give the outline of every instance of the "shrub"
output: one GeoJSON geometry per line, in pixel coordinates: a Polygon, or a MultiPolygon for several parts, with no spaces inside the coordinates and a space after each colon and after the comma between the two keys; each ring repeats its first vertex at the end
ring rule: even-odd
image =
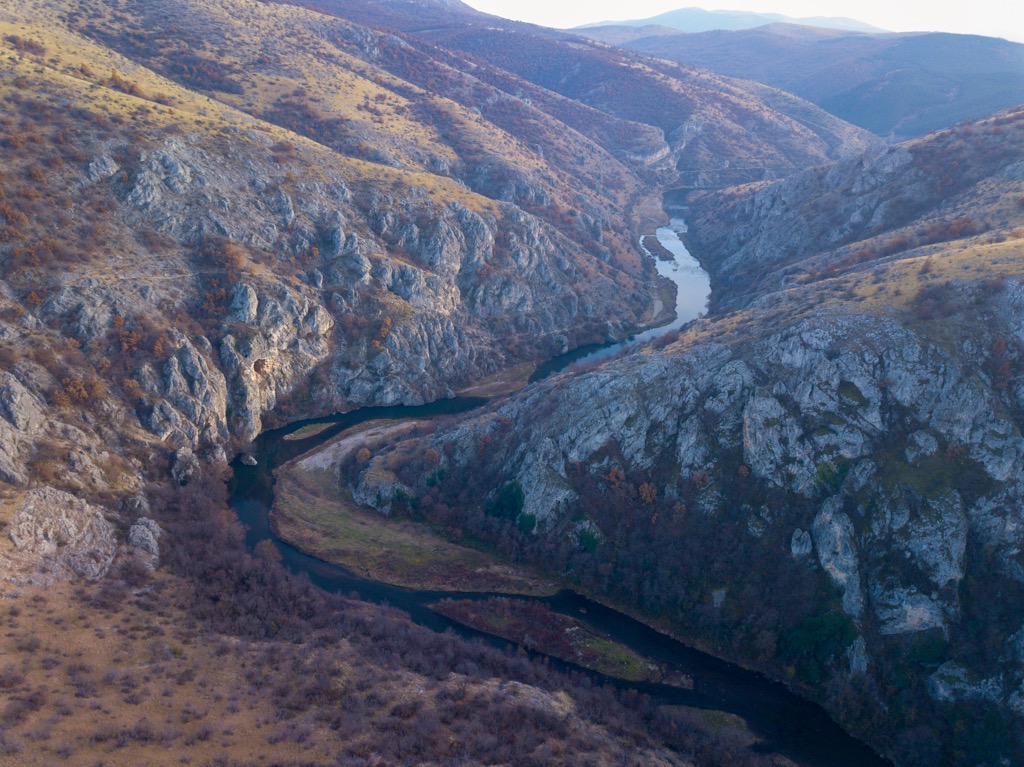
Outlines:
{"type": "Polygon", "coordinates": [[[515,481],[504,485],[487,505],[486,510],[489,515],[508,520],[514,520],[519,516],[523,509],[525,498],[524,492],[519,482],[515,481]]]}
{"type": "Polygon", "coordinates": [[[824,667],[833,661],[853,642],[857,635],[857,629],[847,615],[839,613],[830,613],[825,615],[805,618],[798,626],[784,635],[779,642],[779,653],[782,660],[795,665],[798,674],[804,681],[814,684],[821,680],[824,667]]]}

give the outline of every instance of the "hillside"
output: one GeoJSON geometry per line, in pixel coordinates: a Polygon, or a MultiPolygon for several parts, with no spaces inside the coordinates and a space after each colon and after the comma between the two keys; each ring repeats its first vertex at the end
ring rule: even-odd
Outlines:
{"type": "Polygon", "coordinates": [[[529,70],[525,51],[494,50],[482,17],[456,1],[347,5],[347,16],[258,0],[11,1],[0,6],[0,455],[0,698],[0,761],[138,763],[386,765],[414,758],[441,764],[765,764],[749,732],[728,716],[655,705],[632,687],[605,687],[591,672],[529,657],[492,637],[500,649],[418,627],[396,611],[325,593],[287,572],[271,542],[250,548],[228,497],[231,456],[244,454],[266,427],[371,405],[412,405],[447,398],[470,384],[504,390],[522,383],[537,362],[577,345],[617,339],[653,321],[663,291],[637,237],[663,221],[659,193],[684,171],[703,186],[778,176],[871,146],[873,137],[787,95],[658,63],[530,28],[509,40],[599,69],[614,87],[583,100],[586,76],[558,91],[551,72],[529,70]],[[459,22],[438,31],[437,14],[459,22]]]}
{"type": "Polygon", "coordinates": [[[590,37],[650,55],[736,77],[752,79],[792,93],[849,122],[894,142],[919,136],[968,120],[977,119],[1024,102],[1024,45],[1000,39],[939,33],[875,34],[854,33],[783,24],[772,24],[742,31],[712,31],[696,34],[633,36],[625,40],[620,27],[579,30],[590,37]]]}
{"type": "Polygon", "coordinates": [[[802,100],[787,96],[775,102],[765,96],[760,86],[658,61],[542,27],[455,12],[434,6],[396,5],[368,0],[352,4],[326,0],[304,0],[300,4],[370,24],[385,26],[407,34],[410,44],[460,53],[451,65],[470,68],[473,75],[502,90],[520,95],[629,162],[663,162],[679,171],[686,185],[712,187],[785,175],[799,168],[855,154],[873,143],[874,138],[802,100]],[[640,137],[655,137],[638,146],[640,137]]]}
{"type": "Polygon", "coordinates": [[[900,765],[1019,763],[1024,755],[1021,636],[1020,498],[1024,490],[1024,388],[1020,374],[1024,320],[1023,113],[1019,110],[782,180],[699,194],[688,213],[691,245],[713,277],[713,311],[677,336],[596,367],[544,381],[465,420],[375,454],[368,468],[350,466],[356,497],[428,518],[446,514],[446,523],[574,580],[578,587],[645,616],[675,633],[803,689],[900,765]],[[373,501],[373,468],[384,462],[398,475],[392,491],[373,501]],[[429,449],[441,459],[426,469],[415,458],[429,449]]]}
{"type": "MultiPolygon", "coordinates": [[[[619,336],[650,318],[654,271],[642,259],[634,237],[650,198],[679,172],[700,185],[769,177],[871,144],[867,136],[783,94],[771,94],[778,109],[732,82],[691,72],[682,80],[636,61],[611,98],[589,107],[517,75],[435,46],[294,6],[238,0],[212,5],[186,0],[88,6],[67,0],[50,5],[9,4],[0,20],[8,64],[3,73],[4,189],[4,365],[52,420],[75,424],[81,445],[110,444],[150,465],[166,443],[216,459],[256,436],[268,411],[279,421],[371,404],[417,403],[442,397],[474,380],[580,344],[619,336]],[[655,106],[680,106],[665,120],[655,106]]],[[[522,40],[556,58],[576,55],[599,77],[626,62],[621,56],[530,29],[522,40]]],[[[6,441],[3,462],[6,480],[24,484],[39,434],[6,441]]],[[[469,47],[472,15],[451,4],[428,4],[427,11],[455,15],[462,25],[432,33],[469,47]]],[[[92,486],[131,481],[132,471],[121,465],[110,477],[97,468],[92,486]]],[[[493,55],[523,69],[529,59],[507,46],[493,55]]],[[[589,86],[582,81],[564,85],[569,97],[589,86]]],[[[416,3],[390,10],[427,13],[416,3]]]]}
{"type": "Polygon", "coordinates": [[[651,281],[634,244],[630,207],[646,191],[637,175],[592,142],[517,100],[508,114],[525,119],[525,141],[452,101],[407,83],[363,59],[382,40],[349,24],[286,8],[240,3],[167,16],[188,21],[171,36],[158,34],[166,3],[134,4],[131,18],[120,12],[56,15],[5,23],[4,46],[16,59],[5,75],[5,278],[10,366],[33,365],[37,394],[61,406],[62,380],[104,380],[106,392],[157,435],[203,450],[255,437],[263,414],[288,397],[300,399],[304,413],[328,412],[370,402],[423,401],[511,363],[637,325],[647,308],[651,281]],[[287,41],[265,46],[258,27],[292,27],[287,41]],[[54,360],[25,360],[31,346],[56,350],[54,360]],[[317,366],[327,386],[310,390],[305,381],[317,366]],[[190,50],[162,48],[157,39],[176,39],[190,50]]]}
{"type": "Polygon", "coordinates": [[[574,29],[589,35],[595,29],[600,35],[603,27],[632,27],[636,28],[655,27],[669,28],[686,33],[698,33],[719,30],[731,31],[752,29],[771,24],[792,24],[816,28],[841,30],[864,33],[883,33],[883,30],[850,18],[817,16],[796,18],[776,13],[761,13],[746,11],[713,10],[692,7],[678,9],[647,18],[594,23],[574,29]]]}

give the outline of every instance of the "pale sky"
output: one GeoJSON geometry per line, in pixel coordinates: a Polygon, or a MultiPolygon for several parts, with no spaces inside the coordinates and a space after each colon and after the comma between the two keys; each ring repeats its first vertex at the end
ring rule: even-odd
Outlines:
{"type": "Polygon", "coordinates": [[[844,16],[893,31],[940,31],[986,35],[1024,42],[1024,8],[1017,6],[1015,0],[939,0],[907,2],[899,0],[690,0],[587,0],[583,2],[575,0],[463,0],[476,9],[507,18],[560,28],[565,28],[598,21],[645,18],[683,7],[701,7],[709,10],[720,9],[778,13],[794,17],[823,16],[844,16]]]}

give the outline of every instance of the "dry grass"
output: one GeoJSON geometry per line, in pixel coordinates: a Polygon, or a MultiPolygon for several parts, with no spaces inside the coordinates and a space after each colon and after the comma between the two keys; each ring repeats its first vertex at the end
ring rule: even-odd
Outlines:
{"type": "Polygon", "coordinates": [[[338,481],[333,471],[320,469],[304,470],[292,464],[276,471],[275,503],[271,518],[276,534],[289,543],[322,559],[342,565],[359,575],[384,582],[416,589],[537,594],[554,593],[558,586],[549,579],[541,579],[522,568],[506,565],[495,555],[451,543],[433,532],[429,526],[405,520],[390,519],[376,512],[359,507],[338,481]]]}
{"type": "Polygon", "coordinates": [[[303,743],[271,741],[279,717],[274,696],[255,682],[258,677],[272,678],[285,670],[267,669],[264,656],[268,647],[224,637],[201,636],[182,608],[188,597],[180,582],[160,577],[118,605],[100,605],[93,601],[101,588],[58,584],[45,589],[0,587],[0,681],[4,702],[0,715],[0,762],[44,767],[59,762],[118,765],[189,763],[208,764],[221,757],[251,765],[290,761],[300,752],[304,762],[328,764],[333,759],[332,736],[323,726],[304,721],[308,734],[303,743]]]}
{"type": "MultiPolygon", "coordinates": [[[[365,63],[339,52],[309,31],[323,18],[302,9],[239,0],[204,6],[208,26],[198,31],[218,47],[208,53],[224,65],[258,73],[246,75],[246,97],[218,93],[210,95],[188,89],[68,26],[64,19],[69,12],[81,13],[85,6],[75,0],[41,4],[20,0],[10,6],[8,19],[0,18],[0,56],[8,52],[9,77],[0,80],[0,98],[14,91],[13,81],[22,76],[27,81],[24,90],[34,93],[53,92],[83,108],[129,119],[141,129],[152,131],[170,128],[212,139],[222,134],[225,128],[261,131],[270,143],[285,141],[319,154],[312,177],[325,179],[335,173],[388,187],[421,189],[445,202],[456,201],[483,215],[494,215],[498,206],[456,182],[429,171],[426,163],[412,159],[412,155],[456,159],[432,125],[411,118],[406,100],[386,87],[399,81],[383,72],[370,72],[365,63]],[[366,141],[380,141],[389,151],[404,142],[411,148],[403,154],[398,168],[326,152],[309,139],[286,128],[257,119],[277,98],[302,88],[323,113],[365,123],[366,141]],[[19,54],[6,38],[11,35],[43,42],[48,52],[44,58],[19,54]],[[256,64],[268,40],[273,42],[284,61],[270,74],[256,64]],[[373,116],[355,108],[367,101],[392,111],[386,124],[375,123],[373,116]],[[138,87],[142,95],[127,94],[107,85],[112,71],[138,87]]],[[[100,3],[88,5],[89,25],[116,32],[126,19],[100,3]]],[[[444,106],[462,115],[467,124],[480,121],[452,101],[444,106]]],[[[515,157],[521,167],[541,167],[538,158],[515,157]]],[[[489,126],[479,134],[482,141],[496,130],[489,126]]],[[[158,55],[151,63],[158,65],[168,63],[158,55]]]]}
{"type": "MultiPolygon", "coordinates": [[[[619,705],[606,696],[592,693],[583,714],[572,690],[553,692],[528,684],[477,678],[472,659],[456,672],[442,658],[458,652],[458,640],[438,637],[437,659],[418,652],[407,621],[378,609],[352,604],[352,630],[379,636],[375,643],[365,636],[354,642],[312,631],[304,642],[254,641],[208,633],[189,616],[190,588],[170,576],[158,576],[145,585],[130,589],[108,584],[83,588],[69,585],[0,591],[0,764],[45,767],[59,763],[134,767],[138,765],[332,765],[344,758],[382,767],[402,755],[432,763],[445,758],[480,764],[495,746],[489,733],[502,731],[501,747],[523,763],[544,765],[546,753],[597,765],[622,763],[627,745],[641,764],[684,764],[682,760],[645,739],[633,723],[602,724],[595,707],[619,705]]],[[[505,663],[531,675],[524,661],[510,659],[505,663]]]]}

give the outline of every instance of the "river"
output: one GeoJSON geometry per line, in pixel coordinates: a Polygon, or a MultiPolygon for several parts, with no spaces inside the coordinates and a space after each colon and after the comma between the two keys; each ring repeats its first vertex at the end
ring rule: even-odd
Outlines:
{"type": "MultiPolygon", "coordinates": [[[[890,764],[840,728],[822,708],[790,692],[784,685],[690,647],[622,613],[568,590],[549,597],[523,597],[545,602],[552,610],[571,616],[615,640],[693,680],[692,690],[658,683],[637,683],[613,678],[548,657],[554,668],[577,670],[603,683],[648,694],[657,702],[723,711],[742,717],[761,742],[757,747],[760,752],[781,754],[806,767],[883,767],[890,764]]],[[[280,551],[286,568],[309,577],[312,583],[332,593],[357,593],[365,599],[405,610],[415,622],[438,631],[453,630],[460,634],[502,644],[504,640],[467,628],[435,612],[429,605],[441,599],[485,599],[493,594],[479,593],[415,591],[361,578],[336,565],[314,558],[273,536],[268,516],[273,502],[274,468],[327,442],[342,431],[369,420],[426,418],[470,411],[489,401],[481,398],[458,397],[421,406],[366,408],[332,417],[304,421],[263,433],[252,448],[256,466],[246,465],[238,458],[232,463],[231,504],[247,529],[247,543],[250,547],[270,538],[280,551]],[[305,439],[287,441],[284,437],[307,425],[327,423],[332,426],[305,439]]],[[[658,272],[677,284],[678,305],[675,319],[667,325],[646,330],[622,342],[594,348],[576,356],[562,355],[544,366],[547,376],[572,364],[607,357],[681,327],[705,312],[709,293],[707,275],[677,237],[683,223],[677,220],[656,232],[660,243],[675,256],[675,261],[657,261],[658,272]]]]}
{"type": "Polygon", "coordinates": [[[528,381],[533,383],[562,370],[609,358],[637,345],[654,340],[670,332],[677,330],[706,312],[710,295],[710,277],[690,253],[678,235],[686,230],[685,220],[673,217],[669,226],[658,228],[655,234],[662,247],[674,256],[673,260],[660,260],[645,247],[641,237],[640,246],[654,262],[658,275],[674,284],[676,291],[675,318],[669,323],[641,331],[618,342],[586,345],[554,357],[540,364],[528,381]]]}

